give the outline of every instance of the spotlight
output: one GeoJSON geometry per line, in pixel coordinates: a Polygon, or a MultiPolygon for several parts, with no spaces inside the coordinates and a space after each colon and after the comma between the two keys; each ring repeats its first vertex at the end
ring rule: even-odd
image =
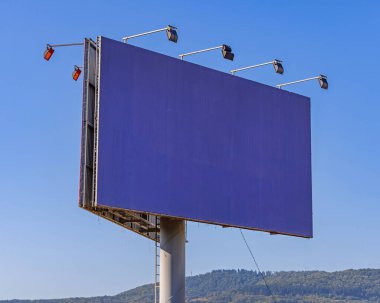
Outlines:
{"type": "Polygon", "coordinates": [[[49,45],[47,45],[47,48],[44,53],[44,59],[48,61],[49,61],[52,56],[54,52],[54,49],[49,45]]]}
{"type": "Polygon", "coordinates": [[[174,42],[176,43],[178,40],[177,28],[173,26],[169,25],[164,28],[159,29],[146,32],[129,36],[124,37],[122,38],[125,43],[127,43],[128,38],[129,39],[147,35],[159,32],[166,31],[167,37],[169,41],[174,42]]]}
{"type": "Polygon", "coordinates": [[[284,86],[285,86],[298,83],[304,82],[312,80],[318,80],[319,84],[322,89],[326,89],[327,91],[328,87],[327,76],[322,75],[318,75],[320,76],[317,76],[300,80],[289,82],[281,84],[275,85],[278,87],[276,88],[281,88],[284,86]]]}
{"type": "Polygon", "coordinates": [[[75,46],[79,46],[84,44],[83,41],[82,43],[78,43],[60,44],[55,44],[53,45],[47,44],[47,47],[44,53],[44,59],[48,61],[49,61],[52,56],[54,52],[55,51],[53,47],[58,47],[75,46]]]}
{"type": "Polygon", "coordinates": [[[284,73],[284,69],[282,63],[282,61],[277,59],[276,58],[273,62],[273,66],[275,70],[275,72],[279,74],[283,74],[284,73]]]}
{"type": "Polygon", "coordinates": [[[249,69],[251,69],[263,66],[269,65],[273,65],[275,72],[279,74],[283,74],[284,70],[281,60],[275,59],[275,60],[268,62],[263,63],[249,66],[231,70],[231,73],[234,74],[237,72],[249,69]]]}
{"type": "Polygon", "coordinates": [[[319,80],[320,87],[323,89],[326,89],[327,91],[328,87],[327,77],[323,75],[320,75],[318,80],[319,80]]]}
{"type": "Polygon", "coordinates": [[[179,55],[182,61],[184,57],[187,56],[200,53],[206,52],[217,49],[221,49],[222,51],[223,58],[227,59],[232,61],[234,59],[234,55],[230,46],[224,44],[222,45],[210,48],[200,50],[182,54],[179,55]]]}
{"type": "Polygon", "coordinates": [[[72,77],[76,82],[80,76],[81,72],[81,67],[79,67],[75,65],[74,68],[74,72],[72,73],[72,77]]]}
{"type": "Polygon", "coordinates": [[[177,43],[178,39],[178,35],[176,29],[176,27],[172,26],[169,25],[166,30],[167,37],[169,41],[171,41],[175,43],[177,43]]]}
{"type": "Polygon", "coordinates": [[[233,61],[234,57],[234,53],[233,55],[232,50],[230,46],[223,44],[222,47],[222,52],[223,56],[225,59],[233,61]]]}

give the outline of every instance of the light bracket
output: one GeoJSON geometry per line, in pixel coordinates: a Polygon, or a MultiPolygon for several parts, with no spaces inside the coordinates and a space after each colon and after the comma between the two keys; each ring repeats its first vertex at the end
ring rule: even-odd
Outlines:
{"type": "Polygon", "coordinates": [[[172,42],[177,43],[178,40],[177,27],[170,25],[169,25],[165,27],[160,29],[150,31],[138,34],[123,37],[122,39],[126,44],[129,39],[130,39],[147,35],[159,32],[166,31],[167,36],[168,40],[172,42]]]}
{"type": "Polygon", "coordinates": [[[274,68],[276,73],[283,74],[284,70],[284,69],[282,65],[282,61],[277,59],[275,59],[275,60],[267,62],[249,66],[240,68],[234,69],[230,71],[233,75],[237,72],[249,69],[251,69],[263,66],[269,65],[273,65],[274,68]]]}
{"type": "Polygon", "coordinates": [[[84,45],[83,41],[82,43],[78,43],[60,44],[48,44],[46,45],[46,49],[44,53],[44,58],[47,62],[48,61],[50,60],[52,56],[55,51],[54,48],[57,47],[77,46],[84,45]]]}
{"type": "Polygon", "coordinates": [[[284,83],[276,85],[276,87],[281,89],[284,86],[290,85],[294,84],[308,81],[313,80],[318,80],[319,83],[321,88],[327,90],[328,88],[327,76],[321,74],[317,76],[308,78],[295,81],[284,83]]]}
{"type": "Polygon", "coordinates": [[[224,58],[232,61],[234,59],[234,55],[232,52],[232,51],[231,47],[225,44],[222,44],[222,45],[205,49],[200,50],[182,54],[179,55],[179,56],[182,61],[184,57],[196,54],[210,51],[218,49],[220,49],[222,50],[222,54],[224,58]]]}

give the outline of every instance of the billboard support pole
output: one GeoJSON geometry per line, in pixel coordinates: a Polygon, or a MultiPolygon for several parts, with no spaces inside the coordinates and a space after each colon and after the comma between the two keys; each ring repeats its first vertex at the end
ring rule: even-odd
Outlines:
{"type": "Polygon", "coordinates": [[[160,222],[160,299],[159,303],[185,303],[185,225],[185,221],[172,219],[161,217],[160,222]]]}

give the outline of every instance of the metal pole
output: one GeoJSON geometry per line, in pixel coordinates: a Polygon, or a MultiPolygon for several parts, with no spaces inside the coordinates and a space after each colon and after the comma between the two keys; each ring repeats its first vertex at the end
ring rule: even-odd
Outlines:
{"type": "Polygon", "coordinates": [[[84,45],[84,43],[72,43],[68,44],[47,44],[48,47],[60,47],[71,46],[75,46],[84,45]]]}
{"type": "Polygon", "coordinates": [[[164,31],[169,29],[169,27],[165,27],[165,28],[154,30],[142,33],[129,36],[124,37],[122,38],[124,41],[125,43],[128,39],[133,38],[134,38],[150,34],[158,32],[164,31]]]}
{"type": "Polygon", "coordinates": [[[220,49],[224,46],[222,45],[220,46],[214,47],[201,50],[191,52],[183,54],[180,54],[179,56],[183,61],[183,57],[190,55],[196,54],[199,53],[206,52],[211,50],[220,49]]]}
{"type": "Polygon", "coordinates": [[[270,61],[272,62],[268,62],[260,64],[249,66],[241,68],[236,69],[229,71],[233,74],[237,73],[236,72],[245,70],[255,68],[262,66],[263,66],[267,65],[272,64],[276,61],[270,61]]]}
{"type": "Polygon", "coordinates": [[[155,274],[154,297],[154,303],[158,303],[159,295],[158,297],[159,291],[159,270],[158,272],[159,264],[159,241],[157,229],[158,229],[158,218],[156,215],[155,220],[155,226],[156,230],[155,235],[155,274]]]}
{"type": "Polygon", "coordinates": [[[174,220],[161,217],[160,222],[160,299],[159,303],[185,303],[185,224],[185,220],[174,220]]]}
{"type": "Polygon", "coordinates": [[[315,76],[317,77],[313,77],[300,80],[289,82],[281,84],[276,85],[276,87],[281,88],[281,87],[297,83],[304,82],[312,80],[318,79],[321,77],[319,76],[315,76]]]}

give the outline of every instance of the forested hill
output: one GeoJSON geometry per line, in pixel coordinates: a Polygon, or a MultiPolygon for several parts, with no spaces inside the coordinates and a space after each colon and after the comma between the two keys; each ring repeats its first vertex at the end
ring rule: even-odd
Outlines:
{"type": "MultiPolygon", "coordinates": [[[[276,302],[281,303],[314,302],[334,303],[353,302],[357,303],[366,302],[380,302],[380,269],[362,269],[360,270],[348,270],[330,273],[320,271],[286,272],[265,273],[266,280],[275,297],[276,302]]],[[[232,302],[236,303],[267,302],[274,302],[267,289],[264,282],[259,274],[253,271],[241,270],[218,270],[210,273],[186,278],[186,285],[187,303],[223,303],[232,302]]],[[[45,300],[18,300],[0,301],[0,303],[91,303],[154,303],[153,290],[153,285],[145,285],[113,296],[85,298],[76,298],[45,300]]]]}

